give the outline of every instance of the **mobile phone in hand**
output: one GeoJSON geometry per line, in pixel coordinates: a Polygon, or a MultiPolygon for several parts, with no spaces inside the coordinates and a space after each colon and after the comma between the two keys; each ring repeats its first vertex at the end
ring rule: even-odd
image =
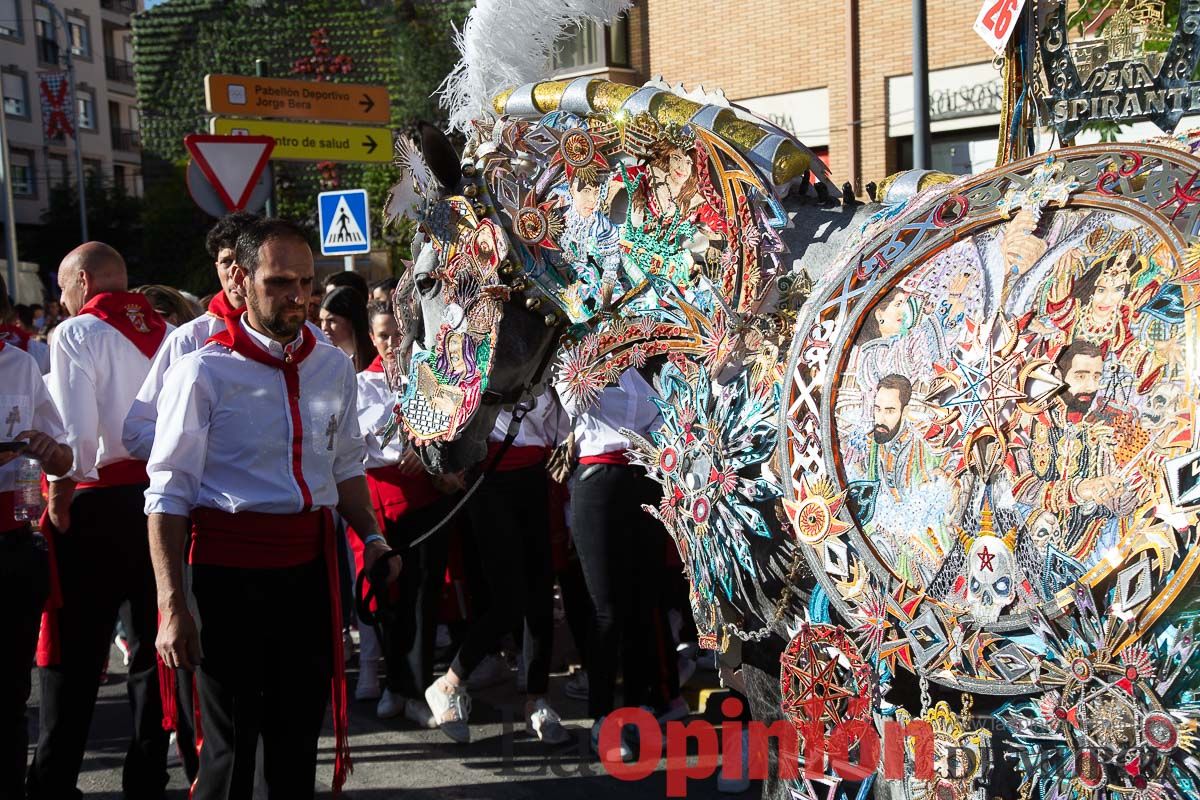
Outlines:
{"type": "Polygon", "coordinates": [[[23,452],[28,445],[28,442],[21,440],[13,440],[15,441],[0,442],[0,453],[23,452]]]}

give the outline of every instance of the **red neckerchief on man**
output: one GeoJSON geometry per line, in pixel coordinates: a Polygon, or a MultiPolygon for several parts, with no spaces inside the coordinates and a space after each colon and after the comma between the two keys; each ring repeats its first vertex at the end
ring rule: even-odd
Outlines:
{"type": "Polygon", "coordinates": [[[31,337],[29,333],[18,326],[9,324],[4,324],[0,326],[0,342],[8,342],[14,344],[22,350],[28,351],[28,343],[31,337]]]}
{"type": "Polygon", "coordinates": [[[152,359],[166,334],[166,323],[153,307],[146,296],[132,292],[116,291],[99,293],[90,299],[79,311],[79,315],[89,314],[95,316],[116,329],[140,350],[148,359],[152,359]]]}
{"type": "Polygon", "coordinates": [[[226,319],[237,316],[241,313],[242,309],[235,308],[231,303],[227,295],[224,291],[219,291],[210,301],[207,310],[208,314],[221,319],[226,319]]]}
{"type": "MultiPolygon", "coordinates": [[[[308,326],[302,326],[298,342],[286,347],[283,360],[271,354],[253,339],[240,322],[245,309],[236,309],[233,316],[225,317],[226,329],[211,336],[208,341],[222,345],[250,360],[281,370],[284,376],[293,433],[291,451],[292,470],[302,495],[304,512],[296,516],[310,525],[291,528],[292,532],[300,534],[295,540],[278,540],[267,531],[271,516],[246,512],[230,515],[208,509],[197,509],[194,513],[192,557],[194,563],[219,563],[226,566],[254,566],[247,557],[254,553],[285,560],[268,566],[288,566],[290,546],[304,548],[308,537],[303,528],[311,526],[312,496],[301,470],[304,432],[301,424],[299,366],[315,348],[316,340],[308,326]],[[199,531],[201,525],[217,539],[210,544],[200,540],[199,531]],[[203,549],[208,553],[201,559],[197,559],[197,551],[203,549]],[[257,541],[265,531],[270,541],[257,541]]],[[[324,508],[323,518],[316,524],[315,534],[320,535],[330,595],[333,674],[331,685],[331,699],[335,738],[334,795],[338,795],[351,769],[348,735],[348,711],[342,637],[338,565],[332,515],[324,508]]]]}

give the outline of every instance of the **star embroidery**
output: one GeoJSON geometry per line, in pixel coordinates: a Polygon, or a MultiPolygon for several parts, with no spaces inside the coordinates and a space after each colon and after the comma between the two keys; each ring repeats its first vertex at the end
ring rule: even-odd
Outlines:
{"type": "Polygon", "coordinates": [[[980,560],[979,570],[994,571],[994,564],[995,554],[990,553],[986,545],[977,554],[980,560]]]}

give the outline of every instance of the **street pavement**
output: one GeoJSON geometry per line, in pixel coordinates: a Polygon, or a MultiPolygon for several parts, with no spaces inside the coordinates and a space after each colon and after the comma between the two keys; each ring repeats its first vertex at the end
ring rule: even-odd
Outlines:
{"type": "MultiPolygon", "coordinates": [[[[663,761],[656,772],[641,781],[622,781],[607,775],[587,747],[591,720],[586,717],[586,702],[569,699],[562,691],[568,676],[559,672],[551,678],[550,701],[575,739],[559,747],[546,746],[526,734],[522,715],[524,698],[516,692],[514,671],[503,684],[473,694],[471,715],[472,743],[465,745],[454,744],[437,730],[419,730],[402,718],[383,722],[374,716],[375,702],[351,702],[351,742],[354,770],[342,795],[348,800],[380,800],[397,797],[426,800],[519,800],[548,797],[564,800],[602,797],[608,800],[659,798],[667,796],[663,761]]],[[[125,667],[114,647],[107,685],[102,685],[78,786],[89,800],[121,800],[120,773],[130,728],[125,686],[125,667]]],[[[328,798],[333,759],[333,732],[328,721],[320,744],[317,797],[328,798]]],[[[718,794],[715,777],[688,782],[687,797],[702,800],[732,797],[758,797],[758,784],[742,795],[718,794]]],[[[694,712],[716,684],[716,673],[699,669],[684,692],[694,712]]],[[[172,766],[168,799],[183,800],[188,796],[182,767],[172,766]]],[[[38,682],[35,675],[30,711],[32,736],[36,741],[38,682]]],[[[710,718],[719,700],[709,698],[710,718]]],[[[356,675],[352,672],[349,681],[351,699],[356,675]]]]}

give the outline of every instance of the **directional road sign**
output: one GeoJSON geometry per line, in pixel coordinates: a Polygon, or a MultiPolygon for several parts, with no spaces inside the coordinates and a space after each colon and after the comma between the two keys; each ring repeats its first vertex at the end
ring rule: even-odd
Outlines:
{"type": "Polygon", "coordinates": [[[328,124],[311,124],[265,120],[212,118],[209,129],[215,134],[268,136],[274,138],[275,146],[271,154],[272,160],[328,161],[389,163],[392,158],[391,130],[387,128],[328,124]]]}
{"type": "Polygon", "coordinates": [[[236,211],[245,209],[257,182],[265,167],[275,145],[274,139],[261,136],[229,136],[193,134],[185,137],[184,142],[194,161],[213,188],[228,211],[236,211]]]}
{"type": "Polygon", "coordinates": [[[211,74],[205,76],[206,107],[209,112],[225,115],[287,119],[341,121],[355,123],[387,123],[390,118],[389,101],[386,87],[382,86],[211,74]]]}
{"type": "Polygon", "coordinates": [[[322,255],[346,255],[370,253],[370,230],[366,189],[353,189],[323,192],[318,195],[318,206],[322,255]]]}

